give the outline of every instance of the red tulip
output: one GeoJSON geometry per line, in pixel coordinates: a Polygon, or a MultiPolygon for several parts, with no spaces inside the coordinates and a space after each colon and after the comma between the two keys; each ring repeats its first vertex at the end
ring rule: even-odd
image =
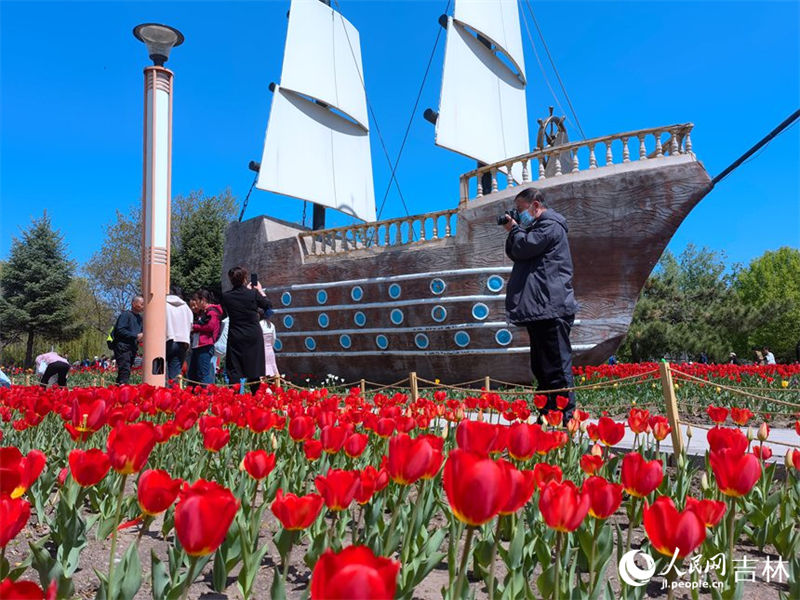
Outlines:
{"type": "Polygon", "coordinates": [[[143,513],[154,516],[166,511],[174,502],[179,492],[182,482],[181,478],[172,479],[165,470],[145,470],[141,475],[138,481],[137,496],[139,505],[143,513]]]}
{"type": "Polygon", "coordinates": [[[503,468],[495,461],[478,454],[455,448],[448,457],[444,469],[443,484],[453,514],[464,523],[475,526],[484,524],[496,516],[508,503],[509,491],[503,468]]]}
{"type": "Polygon", "coordinates": [[[671,428],[666,417],[658,415],[650,418],[650,427],[653,433],[654,438],[659,441],[663,441],[666,437],[671,432],[671,428]]]}
{"type": "Polygon", "coordinates": [[[424,438],[411,438],[406,434],[400,433],[389,439],[389,450],[387,468],[390,478],[396,483],[407,485],[413,484],[429,471],[431,461],[435,458],[433,449],[429,441],[424,438]]]}
{"type": "Polygon", "coordinates": [[[320,458],[322,451],[322,443],[318,440],[313,439],[309,439],[304,442],[303,449],[307,460],[312,461],[320,458]]]}
{"type": "Polygon", "coordinates": [[[246,453],[242,461],[240,468],[245,470],[252,479],[260,480],[266,478],[274,468],[276,463],[276,458],[275,454],[269,454],[264,450],[256,450],[246,453]]]}
{"type": "Polygon", "coordinates": [[[346,439],[350,432],[349,428],[345,426],[335,426],[330,425],[322,427],[320,435],[320,440],[323,450],[328,453],[334,454],[340,451],[346,439]]]}
{"type": "Polygon", "coordinates": [[[11,600],[56,600],[57,588],[57,581],[52,581],[46,593],[34,582],[24,580],[12,581],[9,577],[0,582],[0,598],[11,600]]]}
{"type": "Polygon", "coordinates": [[[533,469],[533,477],[537,488],[541,490],[549,481],[562,482],[563,474],[561,468],[556,465],[552,465],[545,463],[537,463],[533,469]]]}
{"type": "Polygon", "coordinates": [[[138,472],[142,469],[156,443],[156,437],[154,425],[149,420],[133,424],[120,424],[113,428],[109,434],[107,442],[107,449],[112,468],[123,475],[138,472]]]}
{"type": "Polygon", "coordinates": [[[518,460],[524,461],[529,459],[536,453],[539,446],[542,435],[542,430],[540,424],[531,424],[520,422],[516,422],[509,427],[508,442],[508,447],[509,455],[518,460]]]}
{"type": "Polygon", "coordinates": [[[227,445],[230,439],[230,432],[228,429],[216,427],[210,427],[203,432],[203,444],[206,450],[212,452],[218,452],[227,445]]]}
{"type": "Polygon", "coordinates": [[[581,455],[580,464],[581,469],[588,475],[593,475],[603,466],[604,462],[602,456],[590,454],[581,455]]]}
{"type": "Polygon", "coordinates": [[[578,528],[583,521],[589,509],[591,499],[585,494],[581,494],[573,482],[567,481],[561,483],[554,481],[549,481],[542,490],[539,499],[539,510],[547,526],[561,532],[571,532],[578,528]]]}
{"type": "Polygon", "coordinates": [[[755,415],[750,409],[746,408],[742,408],[732,407],[731,410],[731,420],[735,423],[742,426],[747,424],[750,419],[755,415]]]}
{"type": "Polygon", "coordinates": [[[370,501],[375,491],[376,480],[379,472],[371,464],[359,473],[359,484],[354,497],[357,503],[362,505],[370,501]]]}
{"type": "Polygon", "coordinates": [[[711,452],[715,452],[728,447],[738,453],[744,453],[747,449],[749,442],[746,436],[738,428],[725,428],[715,427],[707,431],[707,439],[711,452]]]}
{"type": "Polygon", "coordinates": [[[320,557],[312,572],[310,587],[311,600],[351,600],[360,599],[389,600],[395,597],[397,578],[401,562],[388,558],[375,556],[367,546],[350,546],[337,553],[330,549],[326,550],[320,557]]]}
{"type": "Polygon", "coordinates": [[[316,429],[316,425],[313,418],[308,416],[298,416],[292,418],[289,423],[289,435],[294,441],[298,442],[311,439],[316,429]]]}
{"type": "Polygon", "coordinates": [[[544,409],[547,404],[548,400],[547,396],[543,394],[534,395],[533,402],[535,407],[540,411],[544,409]]]}
{"type": "Polygon", "coordinates": [[[27,455],[23,456],[17,447],[13,447],[0,448],[0,494],[7,494],[14,498],[22,496],[41,474],[46,462],[46,457],[44,453],[38,450],[30,450],[27,455]]]}
{"type": "Polygon", "coordinates": [[[282,489],[278,489],[276,496],[270,507],[275,516],[287,530],[302,530],[307,528],[317,519],[323,504],[323,498],[318,494],[311,494],[299,497],[291,493],[284,495],[282,489]]]}
{"type": "Polygon", "coordinates": [[[377,421],[375,428],[375,431],[377,435],[383,438],[389,438],[394,432],[396,427],[396,423],[394,419],[390,418],[382,418],[377,421]]]}
{"type": "Polygon", "coordinates": [[[707,499],[699,500],[690,496],[686,498],[686,508],[694,511],[705,525],[707,527],[712,527],[718,524],[724,515],[727,507],[725,502],[707,499]]]}
{"type": "Polygon", "coordinates": [[[506,472],[506,479],[508,487],[508,499],[503,507],[500,509],[499,514],[504,515],[509,515],[515,513],[525,505],[530,499],[535,489],[536,485],[533,471],[528,470],[522,471],[515,468],[512,464],[507,461],[501,459],[497,461],[506,472]]]}
{"type": "Polygon", "coordinates": [[[74,398],[70,414],[72,428],[81,435],[82,442],[90,435],[104,426],[107,421],[107,417],[106,404],[105,400],[91,397],[79,396],[74,398]]]}
{"type": "Polygon", "coordinates": [[[644,527],[653,547],[661,554],[671,557],[677,552],[678,558],[684,558],[704,542],[706,535],[706,529],[704,523],[694,510],[687,508],[679,513],[670,497],[660,496],[651,506],[645,505],[643,519],[644,527]]]}
{"type": "Polygon", "coordinates": [[[108,455],[99,449],[94,448],[85,451],[76,449],[70,452],[68,460],[71,474],[77,483],[82,487],[89,487],[95,485],[105,477],[109,470],[111,465],[108,455]]]}
{"type": "Polygon", "coordinates": [[[648,410],[636,408],[632,408],[629,412],[628,423],[630,429],[636,434],[641,434],[646,433],[649,426],[649,422],[650,414],[648,410]]]}
{"type": "Polygon", "coordinates": [[[625,427],[624,423],[618,423],[607,417],[601,417],[597,424],[599,439],[605,446],[614,446],[623,438],[625,431],[625,427]]]}
{"type": "Polygon", "coordinates": [[[11,498],[7,496],[0,496],[0,547],[4,548],[26,525],[30,516],[30,504],[25,500],[21,498],[11,498]]]}
{"type": "Polygon", "coordinates": [[[753,447],[752,452],[756,457],[763,461],[767,461],[772,457],[773,453],[772,449],[768,446],[757,445],[753,447]]]}
{"type": "Polygon", "coordinates": [[[344,441],[344,451],[347,456],[353,458],[360,456],[366,448],[368,440],[368,435],[361,433],[353,433],[344,441]]]}
{"type": "Polygon", "coordinates": [[[272,412],[258,407],[252,407],[246,414],[246,419],[249,429],[255,433],[262,433],[272,426],[274,416],[272,412]]]}
{"type": "Polygon", "coordinates": [[[721,492],[726,495],[734,497],[743,496],[750,492],[761,475],[761,464],[757,457],[752,454],[740,453],[728,448],[724,448],[717,452],[710,452],[709,461],[721,492]]]}
{"type": "Polygon", "coordinates": [[[493,446],[499,434],[497,425],[486,422],[463,420],[459,424],[456,430],[456,441],[459,448],[465,450],[488,456],[490,450],[493,446]]]}
{"type": "Polygon", "coordinates": [[[360,480],[358,471],[348,471],[337,469],[330,469],[325,477],[320,475],[315,478],[315,484],[319,492],[322,496],[327,507],[332,510],[339,511],[346,510],[353,500],[358,489],[360,480]]]}
{"type": "Polygon", "coordinates": [[[601,477],[593,476],[585,480],[582,487],[582,493],[590,498],[589,514],[593,517],[599,519],[605,519],[614,514],[620,506],[622,499],[622,492],[623,488],[621,484],[613,484],[601,477]]]}
{"type": "Polygon", "coordinates": [[[190,556],[203,556],[213,553],[223,542],[239,507],[239,502],[228,489],[216,483],[201,479],[191,486],[184,484],[184,488],[179,492],[179,500],[176,506],[174,519],[176,533],[181,545],[190,556]]]}
{"type": "Polygon", "coordinates": [[[627,453],[623,458],[621,472],[621,478],[622,484],[626,492],[632,496],[637,497],[645,497],[655,490],[661,483],[663,479],[663,467],[661,461],[657,460],[653,460],[648,462],[637,452],[627,453]]]}
{"type": "Polygon", "coordinates": [[[706,410],[709,417],[714,423],[719,424],[723,423],[727,418],[728,413],[728,409],[724,407],[717,407],[713,405],[709,405],[706,410]]]}

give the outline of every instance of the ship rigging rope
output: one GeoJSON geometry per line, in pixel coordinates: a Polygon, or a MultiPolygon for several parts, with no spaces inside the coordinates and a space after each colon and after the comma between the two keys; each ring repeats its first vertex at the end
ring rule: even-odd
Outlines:
{"type": "MultiPolygon", "coordinates": [[[[531,5],[530,0],[524,0],[539,35],[541,41],[553,70],[570,109],[583,140],[587,139],[563,82],[550,52],[531,5]]],[[[554,97],[556,96],[546,77],[531,37],[527,22],[524,17],[523,11],[523,17],[530,42],[543,73],[546,82],[550,90],[554,97]]],[[[558,101],[556,97],[557,103],[562,112],[565,112],[558,101]]]]}
{"type": "MultiPolygon", "coordinates": [[[[345,23],[338,0],[332,0],[336,3],[337,12],[342,22],[345,34],[351,54],[356,66],[365,96],[369,112],[372,117],[379,139],[383,152],[390,167],[392,166],[392,162],[378,123],[376,115],[368,96],[362,71],[359,66],[347,29],[344,25],[345,23]]],[[[398,181],[393,170],[389,185],[394,183],[400,197],[406,216],[410,216],[407,206],[398,181]]],[[[414,232],[412,227],[411,233],[412,239],[414,232]]]]}
{"type": "MultiPolygon", "coordinates": [[[[413,121],[430,69],[441,36],[442,28],[437,26],[437,33],[417,95],[409,119],[403,138],[391,171],[390,181],[385,192],[378,212],[377,219],[379,221],[390,190],[392,181],[395,177],[396,170],[403,152],[413,121]]],[[[448,0],[444,13],[445,15],[449,11],[451,0],[448,0]]]]}

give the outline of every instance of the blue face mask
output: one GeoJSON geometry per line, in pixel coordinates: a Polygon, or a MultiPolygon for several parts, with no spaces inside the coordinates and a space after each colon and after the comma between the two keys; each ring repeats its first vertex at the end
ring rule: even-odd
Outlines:
{"type": "Polygon", "coordinates": [[[529,225],[534,219],[533,218],[527,210],[520,212],[520,225],[525,226],[529,225]]]}

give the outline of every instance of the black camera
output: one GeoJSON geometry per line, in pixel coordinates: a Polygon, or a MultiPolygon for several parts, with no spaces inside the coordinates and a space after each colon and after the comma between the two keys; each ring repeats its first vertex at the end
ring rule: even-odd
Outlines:
{"type": "Polygon", "coordinates": [[[506,211],[501,215],[497,217],[497,225],[501,226],[506,225],[511,218],[518,223],[520,223],[520,215],[519,211],[515,209],[511,209],[506,211]]]}

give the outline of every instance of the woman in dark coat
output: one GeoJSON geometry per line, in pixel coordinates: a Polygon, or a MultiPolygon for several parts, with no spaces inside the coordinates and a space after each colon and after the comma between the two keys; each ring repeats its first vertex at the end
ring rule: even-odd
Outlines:
{"type": "MultiPolygon", "coordinates": [[[[258,309],[266,310],[272,308],[259,283],[252,287],[248,280],[249,275],[247,270],[241,267],[234,267],[227,272],[233,288],[222,295],[222,305],[229,318],[229,325],[226,358],[226,366],[229,377],[232,383],[245,379],[250,383],[258,383],[265,372],[265,364],[263,336],[259,321],[258,309]]],[[[254,385],[253,391],[257,390],[259,385],[254,385]]]]}

